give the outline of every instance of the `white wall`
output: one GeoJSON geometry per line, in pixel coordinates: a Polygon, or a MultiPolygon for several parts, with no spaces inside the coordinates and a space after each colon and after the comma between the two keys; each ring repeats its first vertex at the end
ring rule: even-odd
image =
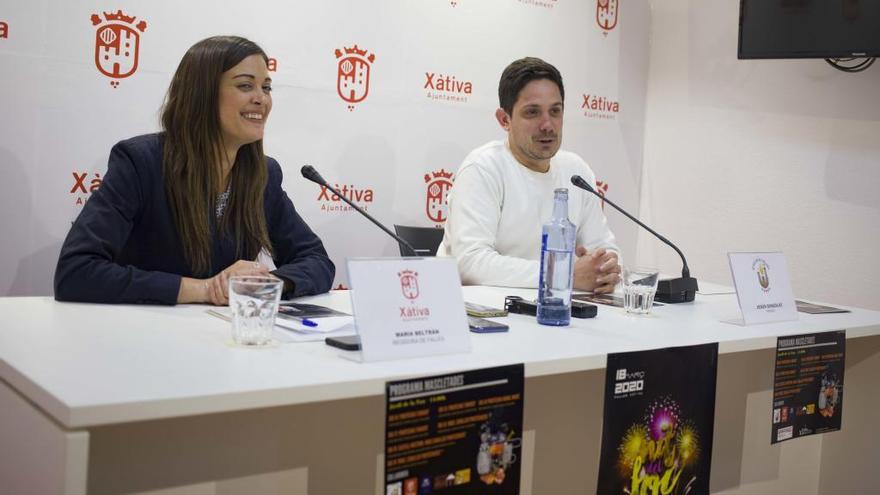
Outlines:
{"type": "MultiPolygon", "coordinates": [[[[425,173],[456,170],[467,152],[487,141],[504,137],[494,118],[500,72],[512,60],[529,55],[545,58],[562,70],[567,92],[563,147],[581,154],[620,203],[636,208],[641,170],[647,68],[649,12],[647,3],[622,1],[617,26],[607,33],[596,23],[596,0],[413,0],[285,2],[258,0],[248,3],[209,0],[173,1],[34,0],[14,3],[0,12],[0,20],[9,26],[0,36],[0,90],[5,118],[0,121],[0,163],[6,187],[0,199],[0,295],[49,295],[52,290],[52,279],[61,243],[88,194],[74,189],[73,173],[87,173],[87,185],[104,171],[111,146],[120,139],[158,130],[158,111],[172,74],[185,50],[199,39],[216,34],[241,34],[259,42],[276,61],[274,105],[264,142],[267,153],[279,160],[285,175],[284,186],[302,216],[322,238],[337,267],[337,283],[346,283],[345,258],[355,256],[397,255],[397,245],[354,211],[328,211],[317,187],[301,178],[298,169],[309,162],[331,182],[373,190],[373,201],[360,203],[383,222],[439,227],[425,213],[426,192],[425,173]],[[140,36],[139,69],[114,87],[96,68],[94,50],[96,30],[89,17],[119,9],[148,23],[140,36]],[[374,54],[369,96],[350,112],[336,91],[337,62],[333,51],[356,44],[374,54]],[[448,75],[473,86],[465,101],[442,101],[427,97],[425,72],[448,75]],[[620,113],[597,116],[581,108],[584,93],[620,102],[620,113]]],[[[626,256],[635,251],[636,229],[614,213],[609,218],[626,256]]]]}
{"type": "MultiPolygon", "coordinates": [[[[733,250],[782,250],[786,255],[796,297],[880,309],[876,291],[880,277],[880,189],[880,65],[858,74],[841,73],[820,60],[736,60],[739,2],[694,0],[652,0],[652,28],[646,114],[645,157],[641,188],[641,213],[659,231],[680,244],[697,279],[730,284],[726,252],[733,250]]],[[[638,243],[638,259],[671,273],[681,269],[678,258],[671,250],[640,233],[638,243]]]]}

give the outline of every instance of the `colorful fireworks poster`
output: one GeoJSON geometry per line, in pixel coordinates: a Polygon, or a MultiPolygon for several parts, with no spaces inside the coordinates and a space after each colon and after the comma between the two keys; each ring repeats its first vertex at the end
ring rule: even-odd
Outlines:
{"type": "Polygon", "coordinates": [[[718,348],[715,344],[670,348],[627,353],[609,354],[607,362],[603,431],[597,495],[693,495],[709,493],[709,481],[713,435],[718,348]]]}
{"type": "Polygon", "coordinates": [[[524,366],[520,364],[438,376],[426,377],[386,383],[385,494],[392,495],[518,494],[520,490],[520,474],[522,443],[524,366]]]}
{"type": "Polygon", "coordinates": [[[845,361],[845,330],[778,338],[774,379],[771,444],[799,437],[839,430],[841,426],[845,361]]]}

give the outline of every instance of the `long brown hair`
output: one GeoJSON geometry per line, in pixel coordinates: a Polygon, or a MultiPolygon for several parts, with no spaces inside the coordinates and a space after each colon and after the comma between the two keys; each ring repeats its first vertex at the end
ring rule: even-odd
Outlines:
{"type": "Polygon", "coordinates": [[[254,259],[263,247],[271,251],[263,204],[267,175],[266,161],[261,140],[242,146],[239,150],[228,178],[231,193],[224,213],[212,232],[218,191],[222,188],[222,161],[225,157],[219,112],[219,87],[222,74],[249,56],[259,53],[268,63],[268,57],[258,45],[244,38],[232,36],[218,36],[205,39],[192,46],[183,57],[172,79],[163,108],[161,120],[165,133],[163,169],[166,192],[185,255],[194,274],[206,275],[222,267],[211,267],[213,233],[232,233],[236,246],[236,256],[240,259],[254,259]]]}

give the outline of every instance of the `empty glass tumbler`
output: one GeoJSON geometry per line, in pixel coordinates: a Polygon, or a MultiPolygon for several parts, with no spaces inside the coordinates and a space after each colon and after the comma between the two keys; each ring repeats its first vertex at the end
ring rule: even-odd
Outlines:
{"type": "Polygon", "coordinates": [[[656,269],[641,267],[623,267],[623,281],[624,307],[627,313],[644,314],[649,314],[651,311],[658,284],[659,273],[656,269]]]}
{"type": "Polygon", "coordinates": [[[275,317],[277,313],[283,286],[283,281],[277,278],[261,276],[234,276],[229,278],[229,305],[232,312],[232,336],[235,343],[241,345],[267,345],[271,340],[275,317]]]}

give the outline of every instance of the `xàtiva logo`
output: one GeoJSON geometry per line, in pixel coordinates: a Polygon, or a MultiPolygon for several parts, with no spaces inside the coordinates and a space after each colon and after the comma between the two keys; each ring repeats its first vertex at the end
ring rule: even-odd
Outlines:
{"type": "Polygon", "coordinates": [[[607,36],[608,32],[612,30],[616,27],[618,19],[619,5],[618,0],[597,0],[596,17],[597,24],[603,31],[603,35],[607,36]]]}
{"type": "Polygon", "coordinates": [[[146,21],[142,20],[135,25],[136,17],[126,15],[119,9],[116,13],[103,13],[104,20],[97,14],[91,15],[91,23],[96,26],[95,47],[95,64],[99,71],[106,76],[113,79],[110,83],[113,88],[118,87],[119,83],[118,79],[126,78],[134,74],[138,67],[140,34],[146,30],[147,26],[146,21]]]}
{"type": "Polygon", "coordinates": [[[365,49],[359,49],[356,43],[353,47],[344,47],[344,52],[336,48],[335,55],[338,60],[337,69],[337,91],[339,96],[348,103],[349,112],[353,110],[355,104],[365,100],[369,93],[371,68],[376,56],[365,49]]]}

